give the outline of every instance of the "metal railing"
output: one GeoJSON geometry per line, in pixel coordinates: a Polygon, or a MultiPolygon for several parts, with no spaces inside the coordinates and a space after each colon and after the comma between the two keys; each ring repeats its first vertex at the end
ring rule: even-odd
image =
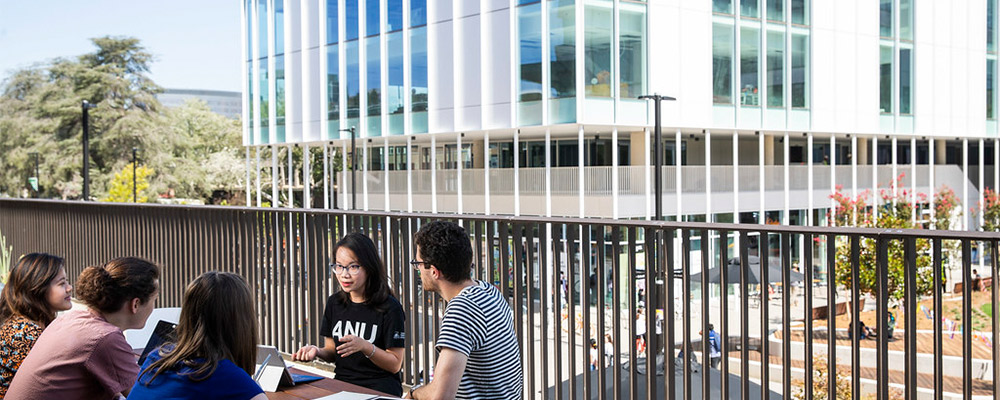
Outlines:
{"type": "MultiPolygon", "coordinates": [[[[335,285],[328,265],[332,244],[347,231],[358,230],[369,234],[380,248],[394,290],[407,313],[403,381],[412,384],[429,379],[436,355],[433,345],[444,306],[436,294],[424,292],[408,262],[415,254],[411,238],[423,222],[446,218],[466,226],[474,248],[474,277],[494,284],[506,293],[512,305],[525,369],[524,398],[642,398],[699,399],[705,393],[728,399],[813,397],[819,375],[814,374],[814,354],[829,354],[823,390],[830,400],[838,398],[838,375],[847,375],[854,400],[873,390],[879,400],[890,399],[890,390],[900,390],[906,399],[917,399],[918,387],[932,391],[934,399],[992,396],[1000,379],[997,347],[982,348],[981,338],[1000,329],[1000,319],[992,313],[975,325],[971,284],[963,284],[960,298],[944,294],[945,266],[957,263],[961,282],[971,282],[974,245],[980,258],[989,254],[989,276],[998,276],[998,234],[954,231],[894,230],[490,216],[414,214],[320,210],[145,205],[1,199],[0,228],[17,254],[42,250],[64,256],[74,280],[84,267],[125,255],[149,258],[163,266],[159,307],[179,307],[186,284],[204,271],[221,270],[243,274],[254,288],[262,341],[290,353],[303,345],[320,343],[319,324],[325,302],[335,285]],[[873,348],[854,334],[847,340],[821,340],[845,336],[835,317],[816,323],[813,314],[821,310],[835,315],[839,298],[849,304],[851,327],[860,326],[861,274],[866,269],[875,268],[875,324],[881,331],[873,348]],[[974,325],[957,334],[961,349],[959,356],[945,356],[947,340],[942,323],[933,323],[932,346],[918,347],[917,319],[922,317],[918,301],[931,301],[934,312],[943,310],[942,301],[959,304],[957,319],[974,325]],[[889,339],[890,284],[899,279],[905,330],[889,339]],[[710,341],[700,339],[712,322],[719,330],[722,357],[719,369],[709,368],[710,341]],[[901,254],[903,277],[890,276],[890,254],[901,254]],[[854,284],[832,285],[832,274],[846,270],[854,284]],[[797,265],[802,267],[801,299],[796,295],[797,265]],[[890,349],[890,340],[904,344],[902,352],[890,349]],[[591,338],[599,343],[597,351],[590,350],[591,338]],[[754,280],[767,283],[754,290],[754,280]],[[716,275],[699,272],[719,268],[716,275]],[[771,294],[769,288],[785,288],[771,294]]],[[[993,279],[988,304],[996,311],[1000,286],[993,279]]]]}

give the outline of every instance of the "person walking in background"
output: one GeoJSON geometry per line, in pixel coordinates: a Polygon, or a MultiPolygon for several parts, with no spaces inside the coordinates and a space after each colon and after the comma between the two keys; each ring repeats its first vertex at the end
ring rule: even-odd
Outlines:
{"type": "Polygon", "coordinates": [[[70,295],[72,287],[68,282],[63,258],[43,253],[32,253],[21,257],[10,271],[0,297],[0,399],[3,398],[16,372],[42,332],[55,318],[58,311],[70,310],[72,304],[70,295]]]}
{"type": "Polygon", "coordinates": [[[186,289],[176,333],[177,340],[152,351],[143,365],[141,374],[128,396],[129,400],[154,400],[158,399],[189,400],[204,399],[265,400],[266,396],[260,387],[251,377],[255,369],[257,342],[257,323],[251,291],[243,277],[232,273],[211,271],[196,278],[186,289]]]}
{"type": "Polygon", "coordinates": [[[87,309],[71,310],[56,318],[43,332],[15,375],[6,395],[6,400],[35,399],[107,399],[127,394],[136,380],[139,370],[133,350],[124,337],[122,330],[143,328],[155,305],[159,290],[160,268],[148,261],[137,258],[115,258],[100,266],[88,266],[77,279],[77,296],[87,305],[87,309]]]}
{"type": "Polygon", "coordinates": [[[714,329],[714,325],[709,323],[708,327],[709,331],[708,338],[710,345],[710,365],[712,369],[717,369],[721,361],[722,354],[721,351],[721,342],[718,333],[714,329]]]}
{"type": "Polygon", "coordinates": [[[471,279],[472,257],[471,242],[465,228],[450,222],[436,221],[424,225],[415,236],[416,259],[410,262],[418,270],[424,290],[439,293],[447,303],[435,346],[439,353],[433,380],[425,386],[412,389],[408,396],[416,399],[522,399],[523,373],[518,340],[514,328],[513,311],[501,292],[491,284],[471,279]]]}
{"type": "Polygon", "coordinates": [[[317,357],[336,364],[336,379],[397,396],[402,396],[401,371],[404,354],[405,334],[405,316],[401,305],[392,294],[384,265],[374,244],[369,237],[359,233],[350,233],[335,245],[335,262],[332,267],[341,288],[328,298],[319,332],[324,338],[324,346],[306,345],[291,356],[294,361],[312,361],[317,357]]]}

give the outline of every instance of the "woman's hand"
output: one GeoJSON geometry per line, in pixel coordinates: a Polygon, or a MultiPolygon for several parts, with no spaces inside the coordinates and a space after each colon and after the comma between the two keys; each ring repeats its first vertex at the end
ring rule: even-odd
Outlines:
{"type": "Polygon", "coordinates": [[[361,352],[364,355],[372,354],[373,344],[355,335],[348,335],[339,339],[336,350],[340,357],[346,357],[357,352],[361,352]]]}
{"type": "Polygon", "coordinates": [[[298,350],[298,351],[292,354],[292,361],[301,361],[306,362],[313,361],[318,355],[320,348],[314,345],[306,345],[298,350]]]}

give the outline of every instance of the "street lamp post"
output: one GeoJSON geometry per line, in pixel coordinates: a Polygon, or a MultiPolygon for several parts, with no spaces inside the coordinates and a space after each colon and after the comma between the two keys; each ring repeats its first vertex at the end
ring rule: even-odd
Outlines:
{"type": "Polygon", "coordinates": [[[32,188],[35,193],[35,197],[38,197],[40,190],[40,186],[39,163],[39,153],[33,152],[28,155],[32,157],[34,164],[34,173],[35,171],[34,177],[35,181],[34,182],[34,187],[32,188]]]}
{"type": "Polygon", "coordinates": [[[89,115],[88,110],[96,107],[96,104],[90,104],[87,100],[83,100],[81,105],[82,111],[82,123],[83,133],[82,137],[83,167],[83,200],[88,201],[90,197],[89,193],[89,115]]]}
{"type": "Polygon", "coordinates": [[[137,155],[137,148],[133,146],[132,151],[132,155],[133,177],[133,203],[137,203],[137,188],[136,183],[137,179],[136,177],[137,155]]]}
{"type": "Polygon", "coordinates": [[[352,210],[356,210],[356,193],[357,195],[356,186],[356,130],[355,126],[352,126],[348,129],[340,129],[341,132],[351,132],[351,180],[352,202],[352,210]]]}
{"type": "Polygon", "coordinates": [[[676,100],[675,98],[656,94],[648,95],[639,96],[639,99],[646,100],[654,100],[654,120],[655,124],[654,129],[654,158],[655,168],[654,172],[655,202],[655,220],[663,220],[662,207],[662,172],[663,156],[661,148],[662,143],[661,120],[661,101],[665,100],[670,101],[676,100]]]}

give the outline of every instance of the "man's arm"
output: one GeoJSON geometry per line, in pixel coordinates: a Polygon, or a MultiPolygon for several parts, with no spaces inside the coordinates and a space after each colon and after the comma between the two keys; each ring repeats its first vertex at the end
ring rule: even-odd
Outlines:
{"type": "Polygon", "coordinates": [[[428,384],[410,393],[411,398],[421,400],[419,399],[439,400],[437,399],[449,400],[454,399],[467,363],[468,356],[454,349],[443,347],[440,351],[437,364],[434,371],[434,379],[428,384]]]}

